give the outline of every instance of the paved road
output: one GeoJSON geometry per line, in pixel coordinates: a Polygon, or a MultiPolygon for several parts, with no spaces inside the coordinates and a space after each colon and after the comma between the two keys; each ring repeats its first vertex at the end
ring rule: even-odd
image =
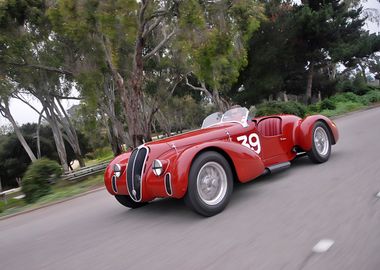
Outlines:
{"type": "Polygon", "coordinates": [[[380,201],[375,195],[380,189],[380,108],[376,108],[336,120],[341,132],[341,141],[333,149],[333,153],[329,162],[319,165],[311,164],[307,158],[298,159],[288,171],[261,178],[255,182],[238,186],[235,190],[230,204],[224,212],[212,218],[202,218],[188,210],[181,201],[161,200],[141,209],[129,210],[120,206],[104,190],[57,205],[26,214],[0,221],[0,266],[1,270],[64,269],[250,269],[296,270],[300,269],[315,270],[376,270],[380,269],[380,201]],[[326,253],[312,253],[312,248],[320,240],[327,238],[336,242],[326,253]]]}

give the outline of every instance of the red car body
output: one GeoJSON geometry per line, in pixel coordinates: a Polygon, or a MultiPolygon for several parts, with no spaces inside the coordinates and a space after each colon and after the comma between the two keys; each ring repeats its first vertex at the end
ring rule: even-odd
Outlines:
{"type": "Polygon", "coordinates": [[[129,166],[134,170],[140,166],[142,171],[134,181],[135,185],[128,185],[127,167],[131,157],[131,152],[121,154],[111,161],[105,172],[104,181],[108,192],[113,195],[130,195],[135,202],[147,202],[157,198],[171,197],[179,199],[184,197],[188,190],[190,168],[195,158],[205,151],[213,151],[219,153],[228,161],[235,179],[234,180],[244,183],[252,180],[274,168],[279,164],[283,164],[295,159],[298,154],[311,151],[313,146],[313,128],[317,122],[322,123],[327,127],[331,140],[330,144],[335,144],[339,138],[337,127],[331,120],[324,116],[320,115],[309,116],[303,119],[293,115],[274,115],[247,119],[247,127],[235,122],[228,122],[219,124],[171,137],[146,143],[138,148],[146,155],[138,158],[139,152],[135,149],[134,163],[129,166]],[[154,173],[152,167],[155,160],[161,160],[163,173],[158,176],[154,173]],[[116,163],[120,168],[119,178],[115,176],[114,167],[116,163]],[[131,194],[133,188],[135,194],[131,194]]]}

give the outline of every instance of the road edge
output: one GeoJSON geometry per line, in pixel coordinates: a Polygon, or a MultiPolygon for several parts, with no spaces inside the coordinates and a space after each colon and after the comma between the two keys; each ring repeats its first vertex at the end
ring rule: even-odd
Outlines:
{"type": "Polygon", "coordinates": [[[38,206],[15,213],[8,215],[0,217],[0,221],[8,219],[14,217],[32,212],[45,208],[59,204],[72,200],[88,195],[92,193],[98,192],[102,190],[103,190],[107,189],[103,186],[104,187],[99,187],[70,197],[53,202],[48,203],[38,206]]]}

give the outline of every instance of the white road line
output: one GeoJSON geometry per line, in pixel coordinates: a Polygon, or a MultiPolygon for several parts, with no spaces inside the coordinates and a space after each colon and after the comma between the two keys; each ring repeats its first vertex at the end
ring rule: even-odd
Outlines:
{"type": "Polygon", "coordinates": [[[334,241],[330,239],[321,239],[312,249],[312,251],[316,253],[323,253],[329,250],[334,243],[334,241]]]}

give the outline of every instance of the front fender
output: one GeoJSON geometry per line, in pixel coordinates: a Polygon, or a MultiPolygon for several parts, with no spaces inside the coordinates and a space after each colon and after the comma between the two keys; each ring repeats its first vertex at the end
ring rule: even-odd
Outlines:
{"type": "Polygon", "coordinates": [[[110,194],[115,195],[117,195],[116,194],[113,189],[112,184],[113,168],[114,164],[120,164],[122,173],[120,177],[117,179],[116,184],[117,190],[117,194],[128,194],[127,187],[126,189],[125,181],[122,181],[122,179],[126,179],[126,166],[128,162],[128,160],[131,154],[131,152],[127,152],[120,155],[116,157],[110,162],[105,171],[104,176],[104,182],[107,190],[110,194]]]}
{"type": "Polygon", "coordinates": [[[295,145],[297,145],[303,149],[305,151],[310,151],[312,147],[312,135],[313,129],[315,122],[320,121],[324,122],[330,130],[333,139],[332,144],[336,144],[339,138],[339,133],[335,123],[328,118],[322,115],[313,115],[307,117],[303,120],[299,124],[296,129],[296,136],[295,145]]]}
{"type": "Polygon", "coordinates": [[[176,166],[173,172],[173,185],[174,197],[179,198],[183,197],[186,193],[189,179],[188,178],[191,166],[194,159],[202,152],[210,150],[211,151],[216,151],[224,155],[227,159],[236,175],[239,182],[247,182],[263,174],[265,167],[260,157],[252,150],[235,142],[225,141],[215,141],[211,142],[207,142],[190,147],[182,152],[178,157],[176,161],[176,166]]]}

